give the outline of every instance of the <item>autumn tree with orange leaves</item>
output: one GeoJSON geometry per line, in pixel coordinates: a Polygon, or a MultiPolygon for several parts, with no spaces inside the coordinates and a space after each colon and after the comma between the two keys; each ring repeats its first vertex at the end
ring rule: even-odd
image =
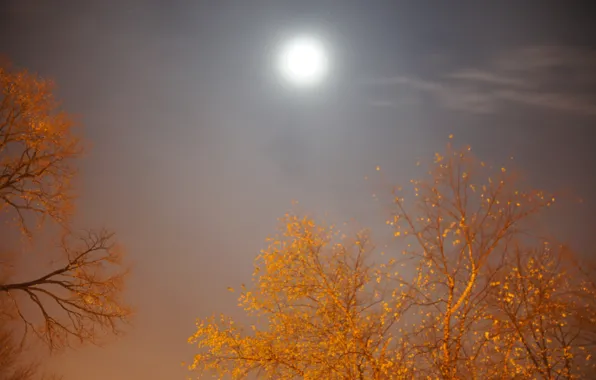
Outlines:
{"type": "MultiPolygon", "coordinates": [[[[18,257],[3,252],[0,261],[0,304],[2,318],[20,322],[27,336],[35,335],[48,345],[49,349],[59,349],[74,343],[97,343],[105,333],[117,333],[121,331],[121,323],[129,320],[130,310],[122,300],[122,288],[126,271],[122,264],[122,252],[115,243],[112,233],[105,231],[87,231],[82,234],[73,232],[70,223],[73,210],[74,193],[71,185],[76,173],[73,162],[82,154],[81,144],[73,131],[73,123],[54,98],[53,83],[24,70],[15,70],[3,65],[0,69],[0,217],[11,220],[25,238],[23,244],[34,242],[40,227],[49,223],[59,228],[61,238],[58,247],[46,246],[48,255],[60,252],[60,258],[36,274],[13,273],[12,268],[18,257]]],[[[2,233],[5,237],[13,232],[9,223],[4,225],[2,233]]]]}
{"type": "Polygon", "coordinates": [[[596,296],[592,273],[569,248],[541,237],[534,223],[556,200],[544,191],[526,191],[522,182],[506,168],[492,169],[474,157],[468,148],[458,152],[449,146],[444,157],[438,153],[426,178],[411,183],[407,190],[396,186],[391,217],[386,221],[393,231],[396,249],[379,252],[372,243],[369,232],[362,231],[345,238],[332,226],[319,225],[312,219],[289,214],[284,217],[282,231],[258,257],[252,286],[243,287],[239,301],[253,324],[242,325],[225,316],[198,320],[196,333],[188,340],[200,349],[189,369],[202,374],[208,373],[240,379],[253,375],[273,379],[557,379],[579,379],[594,371],[591,354],[596,338],[596,296]]]}

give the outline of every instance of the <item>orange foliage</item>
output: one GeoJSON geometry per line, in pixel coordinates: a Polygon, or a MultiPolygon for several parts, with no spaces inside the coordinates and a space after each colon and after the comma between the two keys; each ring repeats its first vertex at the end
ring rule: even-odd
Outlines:
{"type": "Polygon", "coordinates": [[[25,71],[14,72],[0,66],[0,211],[13,211],[21,228],[29,235],[30,227],[26,217],[31,214],[38,222],[49,217],[60,223],[66,223],[72,211],[72,202],[71,180],[75,172],[71,161],[80,155],[79,140],[72,133],[72,123],[67,114],[59,110],[58,105],[52,94],[53,84],[25,71]]]}
{"type": "Polygon", "coordinates": [[[113,234],[105,231],[88,232],[81,236],[70,232],[69,220],[71,216],[73,196],[71,180],[75,174],[73,162],[82,152],[78,139],[72,132],[72,123],[67,114],[61,111],[52,94],[52,83],[26,71],[15,71],[0,66],[0,212],[13,213],[17,226],[30,238],[34,237],[32,225],[39,225],[46,219],[52,220],[64,229],[64,235],[61,246],[62,260],[54,263],[43,274],[28,280],[13,281],[7,271],[13,265],[10,257],[4,257],[0,262],[0,284],[1,318],[8,316],[22,322],[27,332],[32,332],[54,349],[69,345],[72,337],[81,342],[95,342],[105,330],[116,333],[120,331],[119,323],[128,320],[131,312],[122,299],[123,282],[126,273],[121,264],[122,253],[113,242],[113,234]]]}
{"type": "Polygon", "coordinates": [[[244,288],[238,301],[255,324],[248,327],[239,325],[227,317],[198,320],[196,333],[188,340],[200,348],[190,369],[201,374],[210,373],[240,379],[254,372],[270,379],[473,379],[582,378],[593,371],[590,349],[596,341],[596,311],[594,282],[578,263],[578,256],[566,248],[533,235],[531,221],[554,202],[554,198],[542,191],[524,191],[515,176],[504,167],[494,171],[472,156],[469,148],[460,152],[449,149],[445,155],[436,154],[434,164],[426,180],[412,181],[411,202],[406,201],[406,192],[400,189],[395,191],[392,217],[387,222],[394,230],[395,240],[405,248],[401,253],[377,255],[367,233],[362,231],[351,240],[341,239],[334,227],[324,227],[307,218],[285,215],[283,234],[271,240],[268,248],[258,257],[253,286],[244,288]]]}

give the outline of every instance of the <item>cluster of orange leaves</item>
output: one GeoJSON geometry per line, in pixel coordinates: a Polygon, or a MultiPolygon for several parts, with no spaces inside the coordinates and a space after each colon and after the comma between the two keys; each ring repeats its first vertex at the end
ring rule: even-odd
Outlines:
{"type": "MultiPolygon", "coordinates": [[[[56,227],[62,242],[56,247],[44,245],[44,256],[49,262],[55,254],[61,255],[45,268],[42,263],[36,266],[38,274],[28,278],[12,269],[19,258],[7,252],[0,252],[0,322],[10,319],[22,322],[26,337],[30,331],[53,349],[68,346],[73,338],[80,342],[96,342],[106,332],[120,332],[120,322],[127,321],[131,312],[121,298],[126,271],[122,266],[122,252],[113,241],[113,234],[105,231],[76,234],[71,231],[74,195],[72,181],[76,173],[74,162],[83,152],[71,119],[61,108],[53,94],[53,83],[25,70],[15,70],[8,66],[0,66],[0,217],[9,216],[27,239],[22,244],[27,244],[37,238],[36,234],[46,221],[51,221],[52,227],[56,227]]],[[[11,223],[5,223],[3,233],[4,237],[12,234],[11,223]]]]}
{"type": "Polygon", "coordinates": [[[283,230],[258,257],[252,287],[242,289],[240,305],[254,322],[250,327],[240,326],[226,316],[197,321],[197,331],[188,341],[201,349],[189,369],[222,377],[245,378],[252,373],[271,379],[415,379],[421,378],[476,379],[581,378],[594,369],[590,349],[596,341],[596,324],[595,286],[576,254],[564,246],[549,242],[531,233],[538,216],[556,200],[542,191],[522,191],[520,181],[504,167],[496,171],[474,158],[469,148],[457,152],[449,147],[446,156],[438,154],[426,179],[412,182],[411,192],[396,187],[391,217],[387,222],[394,232],[398,254],[376,251],[367,231],[358,232],[350,239],[342,238],[336,229],[318,224],[312,219],[289,214],[282,219],[283,230]]]}

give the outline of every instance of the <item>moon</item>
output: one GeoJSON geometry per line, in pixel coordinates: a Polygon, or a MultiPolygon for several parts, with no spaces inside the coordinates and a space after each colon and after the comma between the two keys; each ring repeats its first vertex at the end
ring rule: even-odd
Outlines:
{"type": "Polygon", "coordinates": [[[329,61],[328,54],[323,43],[315,38],[306,36],[301,36],[288,41],[281,49],[278,62],[279,69],[284,79],[294,85],[301,87],[311,87],[321,83],[327,74],[329,67],[329,61]]]}

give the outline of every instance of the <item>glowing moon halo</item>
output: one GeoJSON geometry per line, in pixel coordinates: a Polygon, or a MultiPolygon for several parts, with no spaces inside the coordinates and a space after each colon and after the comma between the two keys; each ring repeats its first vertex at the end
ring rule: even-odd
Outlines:
{"type": "Polygon", "coordinates": [[[329,65],[328,55],[322,43],[314,38],[306,37],[299,37],[288,42],[281,50],[278,63],[280,71],[285,80],[297,86],[304,87],[311,87],[320,83],[325,77],[328,71],[329,65]]]}

